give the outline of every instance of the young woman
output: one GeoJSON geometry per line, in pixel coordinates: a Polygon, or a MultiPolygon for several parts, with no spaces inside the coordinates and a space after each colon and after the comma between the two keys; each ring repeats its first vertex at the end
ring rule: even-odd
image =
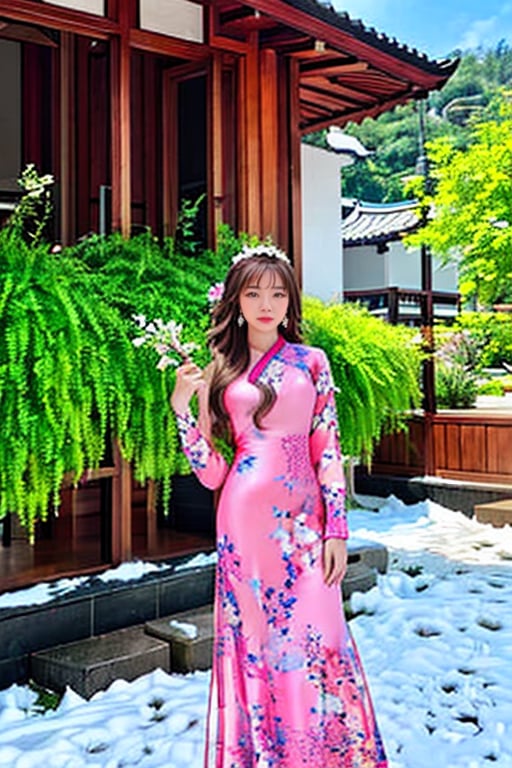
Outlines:
{"type": "Polygon", "coordinates": [[[209,768],[385,768],[387,764],[360,661],[343,616],[340,584],[346,570],[348,533],[344,511],[344,485],[332,380],[328,361],[322,350],[300,344],[300,296],[294,274],[285,254],[270,246],[244,250],[235,257],[226,279],[224,294],[215,310],[210,340],[214,360],[205,373],[191,362],[179,367],[171,402],[177,417],[183,448],[201,482],[209,488],[222,488],[217,514],[218,561],[215,604],[215,639],[205,764],[209,768]],[[236,450],[231,468],[212,447],[211,435],[229,435],[236,450]],[[196,422],[188,407],[193,394],[199,396],[199,417],[196,422]]]}

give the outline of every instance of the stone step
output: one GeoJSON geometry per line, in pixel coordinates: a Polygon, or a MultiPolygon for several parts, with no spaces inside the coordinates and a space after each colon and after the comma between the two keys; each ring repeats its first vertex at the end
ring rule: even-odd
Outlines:
{"type": "MultiPolygon", "coordinates": [[[[139,625],[33,653],[30,660],[31,675],[38,684],[51,689],[61,691],[68,686],[87,699],[98,691],[106,688],[117,678],[132,680],[159,667],[165,670],[183,673],[210,668],[213,654],[213,606],[207,605],[200,608],[174,614],[139,625]]],[[[349,564],[342,588],[345,601],[355,591],[366,591],[376,584],[376,571],[385,572],[387,565],[387,549],[380,544],[355,540],[349,541],[349,564]]]]}
{"type": "Polygon", "coordinates": [[[96,692],[107,688],[114,680],[121,678],[130,681],[157,668],[170,672],[170,648],[169,644],[147,634],[142,624],[132,627],[93,637],[33,653],[30,662],[32,678],[40,685],[61,692],[68,686],[85,698],[89,698],[96,692]]]}
{"type": "Polygon", "coordinates": [[[348,539],[348,560],[349,564],[361,561],[370,568],[374,569],[380,573],[386,573],[388,565],[388,552],[386,546],[380,543],[357,538],[353,537],[348,539]]]}
{"type": "Polygon", "coordinates": [[[474,505],[474,513],[477,521],[481,523],[490,524],[494,527],[502,527],[506,525],[512,525],[512,499],[506,499],[487,503],[474,505]]]}
{"type": "Polygon", "coordinates": [[[386,547],[380,543],[354,538],[348,540],[348,565],[346,574],[342,584],[343,599],[347,601],[354,592],[365,592],[375,586],[377,581],[377,572],[385,574],[388,564],[388,552],[386,547]]]}
{"type": "Polygon", "coordinates": [[[196,670],[205,670],[211,668],[213,649],[213,606],[205,606],[201,608],[176,614],[158,619],[146,622],[145,629],[148,634],[168,643],[170,648],[171,665],[173,671],[184,673],[196,670]]]}

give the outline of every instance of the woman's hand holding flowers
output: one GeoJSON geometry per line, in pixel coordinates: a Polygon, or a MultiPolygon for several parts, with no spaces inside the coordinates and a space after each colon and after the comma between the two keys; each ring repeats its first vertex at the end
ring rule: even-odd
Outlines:
{"type": "Polygon", "coordinates": [[[206,385],[202,369],[194,363],[189,361],[178,367],[176,371],[176,380],[175,385],[171,399],[171,406],[176,413],[182,413],[187,410],[188,406],[193,395],[201,390],[206,385]]]}

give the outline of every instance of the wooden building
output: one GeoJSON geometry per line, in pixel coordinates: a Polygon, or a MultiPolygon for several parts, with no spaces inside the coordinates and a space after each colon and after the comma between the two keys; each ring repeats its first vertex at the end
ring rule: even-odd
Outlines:
{"type": "MultiPolygon", "coordinates": [[[[301,275],[301,138],[304,133],[378,114],[408,100],[424,98],[430,90],[441,88],[456,67],[456,62],[436,62],[315,0],[0,0],[0,70],[2,77],[2,103],[0,115],[0,217],[9,211],[16,197],[16,179],[21,169],[32,161],[41,172],[54,174],[57,184],[55,239],[67,244],[92,231],[118,229],[127,235],[142,225],[161,235],[173,232],[180,200],[206,193],[203,226],[205,240],[213,246],[218,222],[227,222],[236,229],[271,237],[292,255],[299,279],[301,275]]],[[[25,583],[51,573],[75,572],[139,555],[152,557],[204,546],[204,536],[156,535],[158,525],[146,496],[130,502],[130,473],[119,461],[101,471],[63,505],[63,512],[29,552],[19,536],[19,549],[0,547],[0,576],[5,586],[25,583]]]]}

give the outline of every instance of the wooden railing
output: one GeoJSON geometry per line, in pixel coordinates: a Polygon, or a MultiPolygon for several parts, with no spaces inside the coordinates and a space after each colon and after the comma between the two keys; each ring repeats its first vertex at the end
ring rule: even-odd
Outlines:
{"type": "MultiPolygon", "coordinates": [[[[353,290],[344,291],[344,300],[359,303],[367,307],[369,311],[382,317],[392,324],[405,323],[418,326],[422,324],[422,319],[425,315],[428,292],[427,291],[394,287],[381,288],[383,289],[353,290]]],[[[458,313],[460,306],[460,297],[458,293],[438,291],[432,291],[432,298],[434,309],[434,318],[440,320],[452,318],[458,313]]]]}

